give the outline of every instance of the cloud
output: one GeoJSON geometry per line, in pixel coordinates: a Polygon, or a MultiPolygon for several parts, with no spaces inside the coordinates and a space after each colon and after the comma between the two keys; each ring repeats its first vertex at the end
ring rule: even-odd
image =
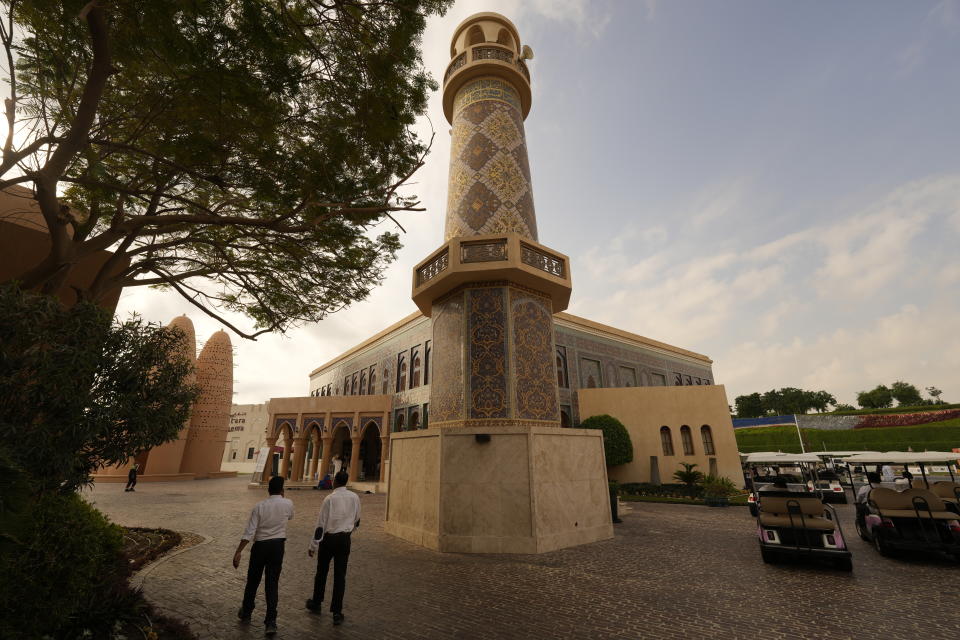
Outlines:
{"type": "Polygon", "coordinates": [[[575,280],[573,312],[712,356],[716,362],[716,377],[734,395],[781,386],[808,386],[850,395],[855,388],[903,378],[960,390],[957,379],[960,351],[955,334],[960,307],[933,305],[926,300],[937,285],[947,290],[960,282],[960,271],[952,252],[927,251],[924,234],[938,236],[960,230],[960,175],[944,175],[908,183],[851,210],[835,210],[833,220],[797,230],[754,247],[742,234],[732,233],[739,247],[709,250],[711,241],[691,240],[696,231],[680,222],[675,223],[672,247],[637,260],[630,244],[643,236],[641,231],[632,229],[626,242],[591,247],[572,260],[589,274],[587,281],[575,280]],[[895,314],[890,311],[891,302],[901,308],[895,314]],[[935,274],[928,283],[925,274],[935,274]]]}

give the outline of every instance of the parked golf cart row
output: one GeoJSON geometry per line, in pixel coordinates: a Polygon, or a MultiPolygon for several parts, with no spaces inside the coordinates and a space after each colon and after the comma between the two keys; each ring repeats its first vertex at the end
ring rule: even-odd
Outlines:
{"type": "MultiPolygon", "coordinates": [[[[960,487],[952,471],[958,454],[949,452],[863,452],[847,455],[848,468],[857,465],[919,465],[922,478],[914,480],[915,487],[900,492],[886,487],[871,485],[863,500],[856,503],[856,529],[861,538],[874,544],[879,553],[889,556],[904,551],[940,552],[960,560],[960,487]],[[926,466],[931,464],[946,465],[952,481],[929,484],[926,466]]],[[[745,455],[744,465],[751,477],[755,477],[754,469],[760,466],[799,470],[802,482],[772,484],[759,481],[753,481],[751,512],[756,516],[761,555],[765,563],[792,556],[825,561],[843,570],[852,570],[851,553],[847,547],[836,510],[823,499],[835,492],[825,489],[831,485],[819,478],[824,461],[816,454],[784,454],[777,451],[745,455]]],[[[856,497],[858,488],[850,473],[851,489],[856,497]]]]}

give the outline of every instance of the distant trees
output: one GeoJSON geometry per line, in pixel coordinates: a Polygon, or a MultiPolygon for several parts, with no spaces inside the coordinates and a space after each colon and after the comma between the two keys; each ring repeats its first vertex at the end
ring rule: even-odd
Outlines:
{"type": "MultiPolygon", "coordinates": [[[[837,402],[836,398],[827,391],[811,391],[790,387],[786,387],[761,393],[757,392],[736,397],[734,405],[735,416],[739,418],[749,418],[806,413],[810,411],[824,412],[829,410],[836,411],[853,411],[857,409],[851,405],[837,402]]],[[[881,384],[873,389],[857,392],[857,402],[862,409],[880,409],[892,407],[894,402],[903,407],[941,404],[945,403],[940,398],[942,391],[932,386],[924,388],[931,399],[924,398],[916,385],[899,380],[888,386],[881,384]]]]}
{"type": "Polygon", "coordinates": [[[830,405],[836,405],[837,401],[833,395],[826,391],[811,391],[790,387],[775,389],[762,393],[755,393],[739,396],[735,400],[736,414],[739,418],[760,417],[770,415],[803,414],[811,410],[822,412],[826,411],[830,405]]]}

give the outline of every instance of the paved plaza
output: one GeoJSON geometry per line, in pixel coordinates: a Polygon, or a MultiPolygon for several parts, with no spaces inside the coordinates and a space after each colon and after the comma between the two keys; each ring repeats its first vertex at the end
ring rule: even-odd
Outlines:
{"type": "MultiPolygon", "coordinates": [[[[386,535],[383,530],[385,495],[362,495],[363,525],[354,536],[348,576],[344,626],[332,627],[330,614],[310,615],[302,606],[310,593],[316,564],[305,553],[324,491],[289,491],[297,512],[290,529],[280,589],[279,638],[746,638],[945,638],[960,635],[960,567],[950,561],[928,558],[884,559],[854,534],[849,506],[839,512],[855,557],[852,575],[827,568],[763,564],[758,553],[753,521],[745,508],[712,509],[701,506],[637,503],[615,528],[616,539],[541,555],[505,556],[444,554],[428,551],[386,535]]],[[[247,553],[238,572],[230,562],[252,504],[265,497],[265,491],[247,489],[245,478],[171,483],[140,483],[135,493],[124,493],[121,484],[102,484],[84,495],[120,525],[162,527],[203,535],[206,541],[148,568],[143,581],[146,596],[165,613],[180,617],[205,640],[262,637],[262,587],[252,626],[239,626],[236,616],[244,582],[247,553]]]]}

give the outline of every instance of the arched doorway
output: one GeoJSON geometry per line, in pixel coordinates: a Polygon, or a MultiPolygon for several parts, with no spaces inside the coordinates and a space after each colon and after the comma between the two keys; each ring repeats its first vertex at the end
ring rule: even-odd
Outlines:
{"type": "Polygon", "coordinates": [[[381,448],[380,431],[378,426],[375,422],[371,421],[365,425],[360,444],[359,454],[360,456],[360,480],[376,482],[379,478],[380,473],[381,455],[382,453],[381,448]]]}
{"type": "MultiPolygon", "coordinates": [[[[333,434],[331,448],[331,465],[335,458],[339,457],[342,462],[341,470],[349,470],[349,465],[351,454],[351,446],[350,429],[347,423],[342,421],[335,424],[333,434]]],[[[333,471],[329,469],[327,472],[333,471]]]]}
{"type": "Polygon", "coordinates": [[[287,480],[291,478],[293,463],[293,436],[291,428],[288,423],[283,423],[280,427],[277,436],[276,447],[280,448],[279,451],[275,448],[277,464],[275,466],[276,471],[275,475],[282,475],[287,480]]]}

